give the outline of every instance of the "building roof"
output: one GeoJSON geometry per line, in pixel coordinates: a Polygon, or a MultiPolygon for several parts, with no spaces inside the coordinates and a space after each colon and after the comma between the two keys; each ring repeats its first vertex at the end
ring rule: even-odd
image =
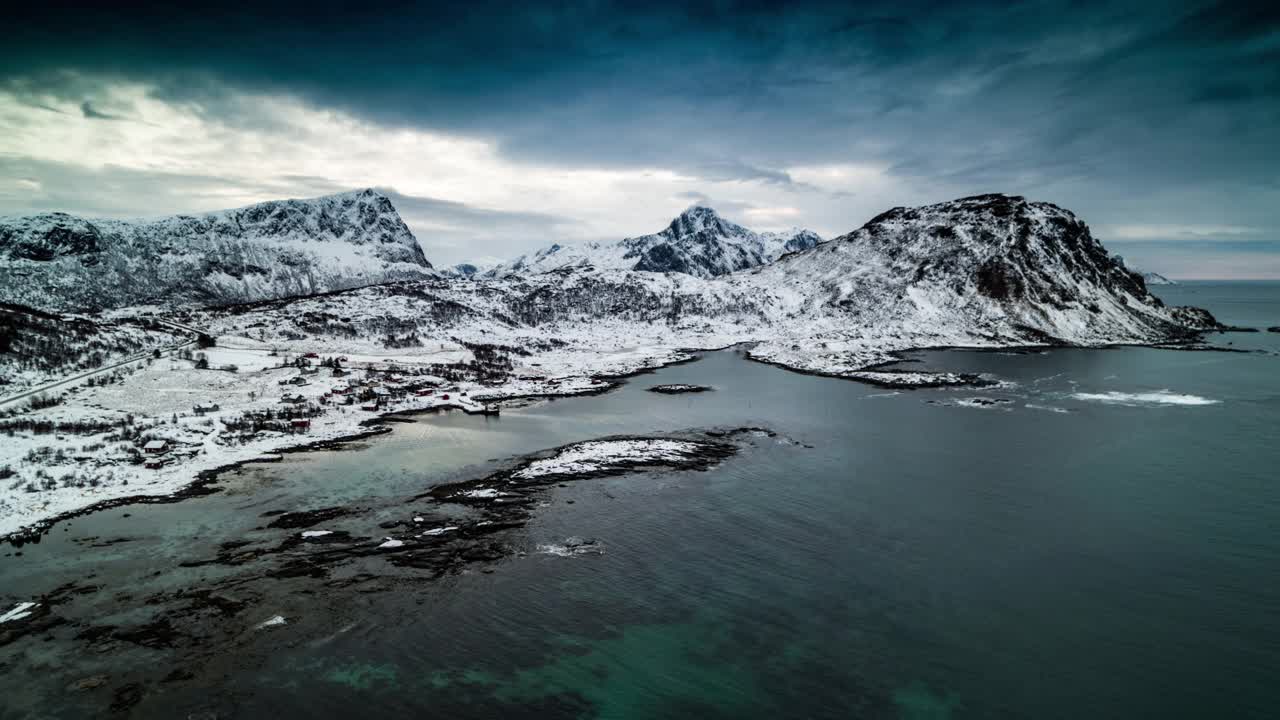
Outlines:
{"type": "Polygon", "coordinates": [[[163,449],[168,443],[164,440],[153,440],[148,442],[144,445],[144,449],[163,449]]]}

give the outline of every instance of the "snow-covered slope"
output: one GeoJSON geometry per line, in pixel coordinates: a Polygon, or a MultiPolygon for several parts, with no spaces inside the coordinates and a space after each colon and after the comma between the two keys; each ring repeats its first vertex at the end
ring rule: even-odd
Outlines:
{"type": "Polygon", "coordinates": [[[51,310],[91,310],[149,303],[228,303],[316,293],[394,280],[431,276],[431,268],[416,240],[385,195],[369,189],[312,199],[276,201],[196,216],[179,216],[147,221],[91,220],[60,213],[0,219],[0,300],[51,310]]]}
{"type": "Polygon", "coordinates": [[[947,345],[979,347],[1055,343],[1086,345],[1168,342],[1217,325],[1207,312],[1190,308],[1169,308],[1148,292],[1141,279],[1114,260],[1073,214],[1054,205],[990,194],[921,208],[891,210],[850,234],[756,268],[708,279],[686,274],[567,267],[548,272],[462,282],[442,280],[385,285],[335,297],[292,301],[231,318],[217,312],[190,320],[228,334],[258,328],[256,338],[270,343],[297,336],[351,344],[354,337],[376,344],[382,337],[453,338],[530,348],[557,348],[557,354],[581,356],[638,347],[715,347],[737,342],[756,342],[753,356],[805,370],[852,376],[906,348],[947,345]]]}
{"type": "Polygon", "coordinates": [[[771,262],[786,253],[809,249],[823,240],[812,231],[797,229],[786,232],[757,233],[722,218],[713,209],[694,205],[672,221],[666,229],[654,234],[625,239],[614,243],[587,243],[580,245],[553,245],[500,266],[486,273],[487,277],[503,277],[516,274],[536,274],[564,268],[592,268],[604,270],[633,270],[655,272],[678,272],[705,278],[717,276],[771,262]]]}
{"type": "Polygon", "coordinates": [[[1193,309],[1169,308],[1147,291],[1142,279],[1114,259],[1072,213],[1055,205],[1002,195],[982,195],[920,208],[895,208],[873,219],[859,230],[758,269],[724,278],[725,283],[759,292],[758,301],[770,305],[772,313],[795,320],[787,325],[826,327],[918,345],[1051,340],[1079,344],[1155,341],[1215,323],[1207,313],[1193,309]]]}

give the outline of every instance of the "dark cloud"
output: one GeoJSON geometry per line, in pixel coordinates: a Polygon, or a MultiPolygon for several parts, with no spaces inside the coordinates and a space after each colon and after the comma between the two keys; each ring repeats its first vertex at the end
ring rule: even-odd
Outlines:
{"type": "Polygon", "coordinates": [[[1229,1],[1108,3],[1079,0],[963,3],[905,0],[854,3],[706,2],[677,3],[571,2],[552,5],[496,3],[395,3],[374,8],[335,2],[296,3],[266,1],[203,7],[148,4],[126,10],[107,4],[28,3],[10,12],[9,23],[23,30],[8,36],[0,81],[66,97],[89,97],[86,77],[145,79],[165,99],[188,102],[227,123],[262,123],[238,91],[286,92],[381,123],[445,130],[495,140],[506,158],[552,165],[668,168],[712,181],[759,183],[786,192],[814,192],[786,170],[795,166],[851,162],[881,165],[929,199],[993,190],[1030,194],[1069,206],[1095,222],[1122,222],[1135,206],[1158,208],[1158,199],[1179,198],[1164,210],[1189,223],[1204,213],[1245,213],[1280,228],[1277,128],[1280,124],[1280,4],[1229,1]]]}

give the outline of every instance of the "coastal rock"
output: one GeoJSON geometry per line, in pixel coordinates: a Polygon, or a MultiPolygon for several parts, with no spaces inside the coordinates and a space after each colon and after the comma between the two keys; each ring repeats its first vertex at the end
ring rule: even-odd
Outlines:
{"type": "Polygon", "coordinates": [[[679,394],[708,392],[714,389],[708,386],[688,384],[678,384],[672,384],[658,385],[647,388],[647,391],[662,394],[679,394]]]}

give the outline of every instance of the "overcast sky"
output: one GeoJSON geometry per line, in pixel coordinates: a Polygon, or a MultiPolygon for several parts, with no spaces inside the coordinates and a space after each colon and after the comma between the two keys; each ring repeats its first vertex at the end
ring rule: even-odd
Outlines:
{"type": "Polygon", "coordinates": [[[656,231],[695,201],[757,230],[807,226],[828,237],[850,231],[885,209],[1002,191],[1057,203],[1085,218],[1103,242],[1135,264],[1177,277],[1280,277],[1280,3],[1096,3],[1067,0],[987,5],[903,0],[881,3],[559,3],[545,8],[479,4],[258,2],[244,9],[165,3],[135,10],[116,4],[27,3],[6,10],[6,37],[0,53],[0,215],[52,210],[111,217],[159,216],[372,186],[389,191],[433,263],[504,259],[553,242],[617,238],[656,231]]]}

